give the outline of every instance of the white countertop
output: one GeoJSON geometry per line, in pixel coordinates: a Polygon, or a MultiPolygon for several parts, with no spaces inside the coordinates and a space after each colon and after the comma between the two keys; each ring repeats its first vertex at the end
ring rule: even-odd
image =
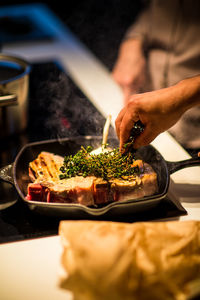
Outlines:
{"type": "Polygon", "coordinates": [[[60,241],[58,236],[43,238],[1,245],[0,250],[0,295],[0,299],[5,300],[36,300],[41,299],[46,300],[69,300],[73,298],[69,293],[58,288],[58,282],[59,262],[61,251],[60,241]]]}
{"type": "MultiPolygon", "coordinates": [[[[44,7],[32,6],[32,13],[36,14],[42,10],[43,18],[56,33],[58,38],[54,42],[11,44],[3,46],[3,52],[21,56],[30,61],[40,61],[55,58],[59,60],[76,83],[105,117],[111,113],[113,125],[115,119],[123,104],[121,90],[112,79],[108,71],[104,65],[66,28],[44,7]]],[[[0,299],[4,300],[43,299],[53,300],[72,299],[71,295],[59,289],[57,283],[61,248],[58,235],[53,237],[41,238],[5,244],[0,246],[0,299]]],[[[171,182],[169,190],[170,196],[181,203],[188,213],[187,215],[179,218],[180,220],[193,219],[200,220],[200,167],[192,167],[174,173],[171,177],[171,182]]],[[[163,133],[152,143],[161,153],[166,160],[174,161],[190,158],[187,152],[167,133],[163,133]]]]}

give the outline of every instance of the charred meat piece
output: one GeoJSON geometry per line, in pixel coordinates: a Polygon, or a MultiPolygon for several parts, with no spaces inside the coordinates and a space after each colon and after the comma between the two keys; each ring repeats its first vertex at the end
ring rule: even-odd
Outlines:
{"type": "Polygon", "coordinates": [[[35,160],[29,163],[29,177],[30,177],[32,181],[34,181],[39,178],[48,180],[52,181],[60,179],[59,178],[58,176],[60,171],[59,171],[61,166],[62,166],[64,158],[58,155],[55,155],[51,153],[47,152],[41,152],[35,160]]]}
{"type": "Polygon", "coordinates": [[[136,199],[143,198],[143,197],[155,194],[157,191],[157,176],[156,174],[151,167],[146,163],[142,163],[142,161],[138,159],[138,165],[142,167],[143,172],[141,176],[137,175],[132,178],[126,179],[115,179],[111,181],[111,190],[113,197],[114,201],[124,201],[132,199],[136,199]]]}
{"type": "Polygon", "coordinates": [[[101,205],[115,201],[124,201],[132,199],[137,199],[157,193],[157,176],[151,166],[141,160],[134,160],[133,167],[138,166],[140,173],[129,177],[117,178],[107,181],[101,178],[93,176],[89,176],[85,177],[81,176],[77,176],[61,180],[59,177],[60,172],[60,168],[63,164],[63,157],[46,152],[41,152],[36,159],[29,164],[29,175],[32,182],[28,186],[27,200],[54,203],[75,203],[87,206],[101,205]]]}

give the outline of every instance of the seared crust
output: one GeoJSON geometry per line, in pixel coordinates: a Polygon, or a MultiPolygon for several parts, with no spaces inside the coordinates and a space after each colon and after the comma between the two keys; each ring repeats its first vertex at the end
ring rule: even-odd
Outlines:
{"type": "Polygon", "coordinates": [[[60,156],[47,152],[41,152],[35,160],[29,163],[29,167],[31,171],[34,175],[35,179],[38,178],[45,178],[48,182],[48,180],[52,181],[57,180],[60,178],[58,176],[60,172],[60,168],[63,164],[63,162],[64,158],[60,156]]]}
{"type": "Polygon", "coordinates": [[[28,194],[27,199],[31,200],[53,202],[61,202],[79,203],[88,206],[105,204],[114,201],[123,201],[143,198],[145,196],[154,195],[157,191],[157,176],[151,166],[141,160],[134,161],[133,167],[138,166],[141,174],[122,178],[124,179],[114,179],[109,181],[109,182],[94,176],[88,176],[86,177],[78,176],[67,179],[59,180],[60,168],[63,164],[63,157],[46,152],[41,152],[35,160],[29,163],[29,175],[33,183],[28,185],[28,194]]]}

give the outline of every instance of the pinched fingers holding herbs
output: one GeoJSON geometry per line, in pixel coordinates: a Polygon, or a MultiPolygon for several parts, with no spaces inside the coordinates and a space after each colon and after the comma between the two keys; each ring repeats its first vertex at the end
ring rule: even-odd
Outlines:
{"type": "Polygon", "coordinates": [[[143,123],[144,127],[144,131],[139,136],[134,139],[134,143],[133,146],[135,149],[148,144],[154,139],[156,135],[155,131],[151,131],[149,128],[153,127],[148,123],[148,118],[147,114],[144,109],[143,111],[141,108],[140,102],[141,102],[139,95],[134,95],[127,105],[121,110],[115,122],[117,135],[120,141],[120,151],[124,152],[124,147],[125,145],[128,141],[131,134],[131,131],[135,123],[140,120],[143,123]],[[150,135],[148,133],[149,131],[150,135]]]}
{"type": "Polygon", "coordinates": [[[131,130],[135,122],[139,120],[143,123],[144,127],[144,131],[137,137],[135,138],[133,146],[136,149],[142,146],[146,146],[156,138],[156,136],[163,132],[175,124],[181,116],[184,111],[183,107],[181,107],[177,91],[177,87],[172,87],[155,91],[131,96],[129,102],[120,112],[115,122],[117,135],[120,141],[120,150],[123,151],[124,147],[128,140],[130,136],[131,130]]]}

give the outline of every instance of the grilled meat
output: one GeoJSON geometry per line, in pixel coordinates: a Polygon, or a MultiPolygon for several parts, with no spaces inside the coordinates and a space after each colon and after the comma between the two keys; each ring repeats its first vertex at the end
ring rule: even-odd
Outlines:
{"type": "Polygon", "coordinates": [[[34,181],[37,179],[44,179],[47,181],[57,181],[58,179],[58,175],[60,171],[60,167],[62,166],[63,162],[63,157],[47,152],[41,152],[35,160],[29,163],[29,175],[32,181],[34,181]]]}
{"type": "Polygon", "coordinates": [[[28,186],[28,192],[27,199],[35,201],[67,203],[76,203],[89,206],[104,204],[114,201],[122,201],[140,198],[154,194],[157,190],[157,176],[150,165],[144,163],[140,160],[136,160],[133,165],[140,167],[140,175],[135,175],[127,178],[110,180],[109,182],[100,178],[93,176],[81,177],[83,176],[76,176],[71,178],[59,180],[60,168],[63,164],[63,157],[46,152],[41,152],[36,159],[29,164],[29,175],[32,182],[28,186]]]}

